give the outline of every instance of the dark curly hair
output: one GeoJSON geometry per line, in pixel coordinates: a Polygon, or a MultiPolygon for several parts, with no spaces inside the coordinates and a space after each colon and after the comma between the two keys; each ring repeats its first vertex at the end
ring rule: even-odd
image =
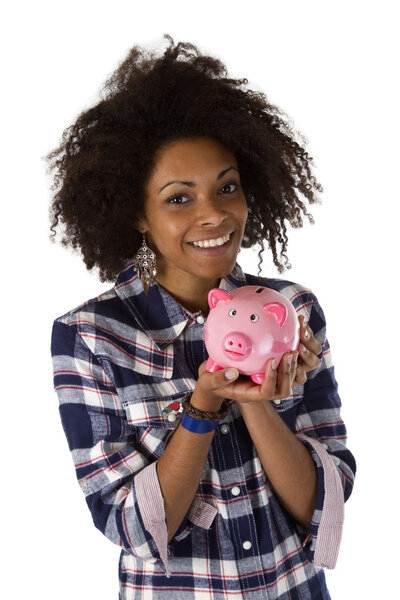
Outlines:
{"type": "Polygon", "coordinates": [[[287,223],[296,228],[303,226],[302,215],[314,223],[301,198],[311,203],[319,202],[316,193],[323,189],[311,172],[312,159],[304,149],[305,137],[295,131],[283,112],[269,103],[265,94],[247,89],[248,80],[228,78],[226,69],[220,60],[203,54],[191,43],[176,43],[166,34],[169,44],[161,57],[136,45],[129,52],[126,58],[104,84],[98,104],[81,113],[74,124],[64,131],[60,145],[46,156],[50,171],[54,171],[53,194],[50,210],[52,241],[60,221],[64,226],[61,244],[80,250],[87,268],[98,267],[101,281],[113,280],[141,245],[141,235],[132,227],[138,217],[143,215],[145,185],[153,167],[156,153],[161,146],[175,139],[204,136],[216,139],[234,154],[238,163],[242,186],[248,203],[248,218],[242,245],[247,248],[260,243],[260,264],[265,239],[272,252],[274,262],[280,273],[290,266],[287,255],[287,223]],[[277,243],[285,265],[277,258],[277,243]]]}

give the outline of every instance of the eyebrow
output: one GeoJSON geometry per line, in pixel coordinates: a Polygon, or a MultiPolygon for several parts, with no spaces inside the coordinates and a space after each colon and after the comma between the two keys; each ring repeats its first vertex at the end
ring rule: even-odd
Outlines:
{"type": "MultiPolygon", "coordinates": [[[[189,187],[194,187],[197,185],[193,182],[189,181],[176,180],[174,180],[167,183],[163,186],[160,188],[159,193],[165,188],[170,185],[176,183],[185,185],[189,187]]],[[[217,181],[221,179],[228,171],[232,169],[238,172],[239,173],[238,169],[234,166],[230,166],[219,173],[216,178],[217,181]]]]}

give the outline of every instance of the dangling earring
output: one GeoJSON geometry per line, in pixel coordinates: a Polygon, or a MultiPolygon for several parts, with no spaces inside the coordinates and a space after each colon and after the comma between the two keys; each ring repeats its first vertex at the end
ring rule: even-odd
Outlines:
{"type": "Polygon", "coordinates": [[[145,236],[143,233],[143,238],[142,245],[134,257],[135,263],[135,270],[142,282],[145,293],[148,294],[149,289],[153,282],[157,274],[156,256],[154,252],[147,246],[145,236]]]}

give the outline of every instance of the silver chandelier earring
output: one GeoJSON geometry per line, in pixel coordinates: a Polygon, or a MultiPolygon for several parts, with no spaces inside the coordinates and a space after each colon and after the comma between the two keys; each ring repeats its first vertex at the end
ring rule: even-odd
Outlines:
{"type": "Polygon", "coordinates": [[[145,293],[148,294],[149,289],[153,282],[157,274],[156,254],[147,246],[145,236],[143,233],[143,238],[142,245],[134,257],[135,265],[134,269],[141,280],[145,293]]]}

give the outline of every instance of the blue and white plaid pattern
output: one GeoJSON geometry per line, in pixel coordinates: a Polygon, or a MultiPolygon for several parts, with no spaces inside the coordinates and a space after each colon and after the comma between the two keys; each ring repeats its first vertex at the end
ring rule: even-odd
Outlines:
{"type": "Polygon", "coordinates": [[[59,398],[61,419],[73,458],[77,476],[96,526],[109,539],[122,547],[120,566],[120,600],[219,599],[270,600],[330,598],[321,566],[334,566],[335,558],[323,564],[316,554],[330,556],[330,547],[340,542],[340,523],[336,542],[332,524],[329,520],[332,492],[327,490],[326,465],[332,466],[341,490],[335,492],[339,503],[348,498],[352,489],[355,471],[355,460],[346,446],[346,430],[340,416],[340,400],[325,332],[325,318],[316,298],[308,289],[288,281],[244,275],[238,265],[232,274],[221,280],[221,287],[228,291],[241,285],[262,285],[279,291],[290,299],[298,313],[307,317],[312,330],[323,347],[322,362],[318,368],[310,372],[306,384],[292,389],[292,395],[274,407],[288,426],[310,450],[317,466],[318,498],[310,532],[304,532],[280,504],[263,469],[239,410],[234,402],[230,402],[230,413],[220,424],[215,434],[191,510],[164,552],[148,529],[147,506],[151,512],[152,485],[158,485],[154,467],[163,450],[166,438],[175,425],[161,411],[194,389],[199,365],[206,359],[203,325],[187,312],[160,286],[154,284],[146,297],[130,262],[121,273],[112,289],[55,319],[51,346],[54,368],[54,385],[59,398]],[[138,500],[139,483],[147,468],[150,485],[138,500]],[[144,509],[146,493],[150,501],[144,509]]]}

